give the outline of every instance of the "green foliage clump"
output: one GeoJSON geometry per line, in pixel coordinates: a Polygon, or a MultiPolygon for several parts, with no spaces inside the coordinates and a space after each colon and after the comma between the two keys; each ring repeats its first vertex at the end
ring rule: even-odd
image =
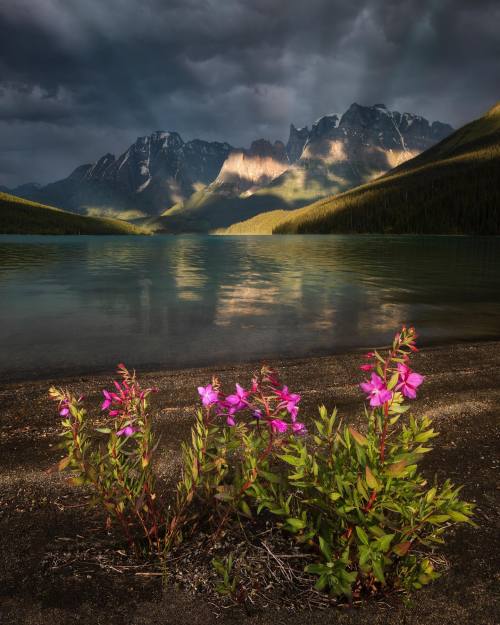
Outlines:
{"type": "Polygon", "coordinates": [[[432,448],[430,442],[437,436],[428,417],[405,417],[409,407],[405,399],[414,397],[423,377],[408,369],[409,355],[415,350],[413,330],[402,329],[385,358],[376,352],[370,355],[374,363],[362,366],[372,372],[372,381],[363,385],[370,394],[371,409],[365,408],[366,431],[362,433],[338,419],[336,409],[330,414],[321,406],[311,436],[305,436],[302,427],[295,434],[285,419],[299,400],[266,371],[261,379],[254,378],[251,391],[243,391],[238,425],[228,411],[229,428],[211,417],[234,405],[221,395],[216,382],[209,387],[213,403],[199,413],[190,446],[184,445],[184,474],[179,486],[178,509],[170,534],[181,540],[181,527],[187,528],[202,515],[209,516],[216,536],[233,517],[250,519],[266,513],[278,528],[293,535],[296,541],[312,559],[305,570],[317,577],[316,588],[338,596],[351,596],[353,588],[392,587],[420,588],[438,576],[426,554],[433,546],[443,543],[443,534],[453,523],[472,523],[472,505],[459,500],[460,489],[448,481],[429,484],[418,469],[418,463],[432,448]],[[195,499],[204,504],[199,509],[193,504],[195,499]],[[281,422],[279,429],[272,425],[277,419],[281,422]]]}
{"type": "Polygon", "coordinates": [[[101,505],[106,514],[108,527],[118,523],[130,545],[136,550],[144,540],[150,550],[157,549],[163,529],[163,511],[158,505],[152,459],[157,446],[151,427],[151,417],[148,411],[148,395],[156,389],[141,389],[136,380],[135,373],[131,373],[121,364],[118,370],[122,378],[121,383],[115,382],[115,391],[104,391],[103,410],[107,410],[107,417],[99,427],[92,427],[81,397],[76,397],[68,391],[52,387],[49,392],[52,399],[57,401],[62,419],[62,446],[68,454],[59,464],[59,470],[69,469],[75,473],[70,481],[73,485],[90,487],[93,495],[91,505],[101,505]]]}

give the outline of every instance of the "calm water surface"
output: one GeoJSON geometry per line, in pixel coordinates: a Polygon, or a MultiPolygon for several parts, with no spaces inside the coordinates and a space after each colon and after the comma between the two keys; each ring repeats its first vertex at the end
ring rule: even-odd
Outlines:
{"type": "Polygon", "coordinates": [[[0,373],[5,377],[110,368],[120,360],[136,367],[212,364],[274,356],[303,356],[387,343],[400,323],[415,324],[425,342],[439,342],[500,336],[500,239],[455,237],[309,236],[266,237],[158,236],[154,237],[4,236],[0,236],[0,373]]]}

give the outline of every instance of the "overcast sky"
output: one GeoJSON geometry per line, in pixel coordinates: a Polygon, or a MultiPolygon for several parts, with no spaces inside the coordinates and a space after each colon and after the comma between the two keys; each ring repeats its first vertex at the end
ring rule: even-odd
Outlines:
{"type": "Polygon", "coordinates": [[[29,181],[48,182],[68,175],[78,164],[94,161],[106,152],[122,153],[135,138],[157,129],[177,130],[185,140],[196,138],[224,140],[242,147],[258,137],[287,139],[289,122],[299,126],[309,124],[325,113],[342,112],[354,101],[363,104],[385,103],[390,109],[417,113],[458,126],[482,113],[500,98],[500,3],[496,0],[154,0],[2,0],[0,10],[0,184],[10,186],[29,181]]]}

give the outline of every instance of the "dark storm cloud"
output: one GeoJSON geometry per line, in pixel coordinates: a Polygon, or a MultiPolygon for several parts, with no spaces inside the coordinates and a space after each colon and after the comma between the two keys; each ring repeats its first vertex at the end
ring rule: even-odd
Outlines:
{"type": "Polygon", "coordinates": [[[136,136],[158,128],[178,130],[184,138],[223,139],[242,146],[256,137],[285,138],[290,120],[301,126],[328,112],[341,112],[353,101],[369,104],[377,102],[459,124],[487,109],[498,98],[500,49],[497,36],[500,14],[497,2],[458,0],[367,0],[363,2],[328,0],[109,0],[18,0],[0,5],[0,168],[0,184],[13,184],[31,179],[46,181],[64,175],[81,162],[92,161],[106,151],[123,151],[136,136]]]}

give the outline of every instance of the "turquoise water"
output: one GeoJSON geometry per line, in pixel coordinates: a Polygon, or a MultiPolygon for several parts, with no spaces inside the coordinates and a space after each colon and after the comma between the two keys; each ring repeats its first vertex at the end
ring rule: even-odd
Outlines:
{"type": "Polygon", "coordinates": [[[424,343],[495,337],[500,336],[500,242],[499,238],[343,236],[242,237],[179,236],[131,237],[63,236],[4,236],[0,236],[0,372],[3,376],[40,375],[110,368],[122,360],[132,367],[177,366],[231,362],[275,356],[287,357],[326,353],[386,343],[401,323],[415,324],[424,343]]]}

